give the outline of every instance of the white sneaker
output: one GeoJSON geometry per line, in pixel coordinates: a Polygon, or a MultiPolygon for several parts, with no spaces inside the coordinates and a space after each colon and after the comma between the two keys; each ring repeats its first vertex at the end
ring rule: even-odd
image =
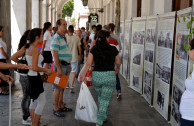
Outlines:
{"type": "Polygon", "coordinates": [[[22,124],[25,125],[32,125],[32,123],[30,119],[26,119],[28,120],[22,120],[22,124]]]}
{"type": "Polygon", "coordinates": [[[69,83],[67,83],[66,88],[67,89],[69,89],[69,83]]]}
{"type": "Polygon", "coordinates": [[[71,93],[74,93],[74,87],[71,87],[70,90],[71,93]]]}

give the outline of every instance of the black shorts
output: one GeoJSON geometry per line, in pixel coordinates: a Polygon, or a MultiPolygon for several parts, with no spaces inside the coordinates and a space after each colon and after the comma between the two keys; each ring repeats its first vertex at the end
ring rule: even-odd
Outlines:
{"type": "Polygon", "coordinates": [[[43,51],[43,56],[44,58],[43,63],[52,63],[52,56],[51,51],[43,51]]]}

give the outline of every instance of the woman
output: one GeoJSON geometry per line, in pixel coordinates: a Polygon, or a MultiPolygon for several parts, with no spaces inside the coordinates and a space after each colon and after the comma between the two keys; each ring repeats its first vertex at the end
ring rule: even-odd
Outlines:
{"type": "Polygon", "coordinates": [[[29,34],[29,48],[26,49],[26,59],[28,63],[28,65],[30,65],[32,66],[32,70],[29,70],[28,75],[30,89],[29,90],[29,94],[31,98],[30,109],[30,113],[32,124],[33,126],[37,126],[39,125],[39,121],[43,110],[46,102],[45,92],[44,91],[43,82],[41,79],[40,75],[43,75],[43,72],[49,75],[51,74],[51,70],[46,68],[42,68],[41,65],[41,61],[42,63],[43,59],[42,55],[40,55],[38,48],[36,48],[38,44],[42,43],[43,35],[42,29],[36,28],[35,28],[31,30],[29,34]]]}
{"type": "MultiPolygon", "coordinates": [[[[6,63],[9,59],[9,57],[7,53],[7,46],[5,42],[4,42],[2,38],[4,33],[3,26],[0,26],[0,62],[6,63]]],[[[10,73],[9,69],[3,69],[5,70],[0,70],[1,73],[6,75],[10,75],[10,73]]],[[[9,94],[9,92],[4,90],[4,88],[0,87],[0,94],[7,95],[9,94]]],[[[4,87],[7,87],[8,86],[8,83],[7,86],[6,85],[5,83],[4,87]]]]}
{"type": "Polygon", "coordinates": [[[45,22],[44,24],[43,33],[44,37],[43,38],[43,42],[42,46],[41,53],[43,53],[44,61],[43,59],[44,66],[42,67],[47,68],[49,67],[49,66],[52,62],[52,56],[50,48],[52,37],[50,31],[51,33],[52,27],[52,26],[50,22],[45,22]]]}
{"type": "Polygon", "coordinates": [[[121,63],[118,50],[115,47],[108,44],[106,35],[106,31],[104,31],[102,30],[97,33],[97,39],[96,44],[91,50],[88,56],[87,62],[83,73],[83,77],[85,78],[85,76],[90,66],[91,66],[93,62],[93,60],[95,65],[92,74],[92,83],[98,95],[99,110],[97,118],[96,126],[102,126],[104,120],[105,121],[107,118],[107,109],[113,92],[116,85],[116,77],[115,77],[119,72],[120,65],[121,63]],[[115,66],[116,63],[116,68],[114,68],[115,66]]]}
{"type": "MultiPolygon", "coordinates": [[[[27,74],[20,74],[20,78],[19,82],[20,81],[23,93],[23,97],[22,99],[21,106],[23,114],[23,119],[22,121],[23,125],[30,125],[31,123],[31,121],[27,118],[30,117],[29,109],[30,101],[30,97],[28,92],[29,86],[27,74]]],[[[27,42],[27,38],[30,31],[31,30],[26,30],[28,31],[25,31],[20,40],[18,47],[18,51],[13,55],[12,54],[11,60],[12,60],[17,63],[21,57],[26,58],[24,57],[26,48],[30,47],[28,46],[30,45],[26,46],[27,42]]]]}
{"type": "MultiPolygon", "coordinates": [[[[191,76],[186,79],[185,84],[186,89],[181,98],[180,108],[181,118],[181,126],[194,126],[194,70],[191,74],[191,76]]],[[[191,49],[188,51],[189,57],[193,62],[194,60],[194,40],[193,38],[190,42],[191,49]]]]}

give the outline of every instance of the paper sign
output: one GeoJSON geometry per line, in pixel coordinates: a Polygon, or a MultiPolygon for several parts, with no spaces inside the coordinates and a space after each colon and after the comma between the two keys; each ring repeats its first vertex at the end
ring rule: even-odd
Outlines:
{"type": "Polygon", "coordinates": [[[55,84],[59,84],[60,78],[58,77],[56,77],[54,81],[55,84]]]}

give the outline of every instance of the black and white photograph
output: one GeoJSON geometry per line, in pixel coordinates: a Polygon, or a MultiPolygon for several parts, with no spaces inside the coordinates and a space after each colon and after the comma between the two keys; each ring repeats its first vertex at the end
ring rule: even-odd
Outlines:
{"type": "Polygon", "coordinates": [[[179,106],[180,104],[180,103],[182,95],[182,91],[175,85],[173,87],[173,99],[179,106]]]}
{"type": "Polygon", "coordinates": [[[139,87],[139,77],[137,77],[133,75],[133,86],[137,88],[139,87]]]}
{"type": "Polygon", "coordinates": [[[162,111],[164,108],[164,101],[165,95],[159,91],[158,90],[157,100],[157,104],[160,108],[162,111]]]}
{"type": "Polygon", "coordinates": [[[153,51],[151,50],[145,50],[145,60],[150,62],[153,63],[153,51]]]}
{"type": "Polygon", "coordinates": [[[179,59],[180,58],[184,60],[187,60],[188,56],[187,57],[187,52],[185,50],[184,43],[188,44],[187,37],[187,35],[185,35],[177,34],[176,47],[176,58],[179,59]]]}
{"type": "Polygon", "coordinates": [[[144,80],[145,84],[151,87],[152,81],[152,75],[146,71],[145,70],[144,76],[144,80]]]}
{"type": "Polygon", "coordinates": [[[180,125],[181,117],[181,115],[179,110],[179,106],[173,99],[172,104],[172,115],[177,123],[180,125]]]}
{"type": "Polygon", "coordinates": [[[141,50],[133,50],[133,63],[139,65],[141,64],[141,50]]]}
{"type": "Polygon", "coordinates": [[[172,49],[173,45],[173,36],[172,32],[160,31],[158,34],[158,46],[172,49]]]}
{"type": "Polygon", "coordinates": [[[145,32],[143,31],[134,31],[133,34],[133,43],[135,44],[139,44],[143,45],[144,41],[145,32]]]}
{"type": "Polygon", "coordinates": [[[154,45],[155,41],[155,29],[147,29],[147,31],[146,42],[151,43],[153,43],[154,45]]]}
{"type": "Polygon", "coordinates": [[[157,62],[156,67],[156,77],[160,78],[161,80],[169,84],[170,84],[171,73],[171,69],[165,66],[159,65],[157,62]]]}
{"type": "Polygon", "coordinates": [[[150,87],[147,85],[145,85],[144,88],[144,93],[146,97],[150,100],[151,98],[151,87],[150,87]]]}

